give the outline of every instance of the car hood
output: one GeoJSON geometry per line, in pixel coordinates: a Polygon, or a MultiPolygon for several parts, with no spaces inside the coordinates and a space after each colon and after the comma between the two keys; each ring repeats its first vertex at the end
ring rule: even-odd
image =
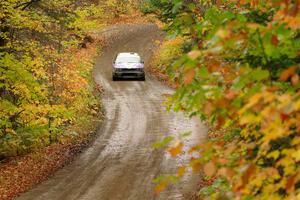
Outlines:
{"type": "Polygon", "coordinates": [[[116,63],[112,66],[114,66],[114,68],[118,68],[122,69],[120,68],[133,69],[137,69],[144,68],[144,64],[140,63],[116,63]]]}

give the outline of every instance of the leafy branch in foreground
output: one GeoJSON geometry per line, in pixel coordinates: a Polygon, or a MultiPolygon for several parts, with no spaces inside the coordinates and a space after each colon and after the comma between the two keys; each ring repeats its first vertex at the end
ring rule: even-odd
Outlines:
{"type": "Polygon", "coordinates": [[[299,80],[300,72],[300,10],[299,1],[257,1],[253,0],[237,1],[233,0],[211,1],[158,1],[162,4],[168,3],[168,10],[163,7],[156,7],[157,11],[167,23],[167,28],[172,35],[176,34],[181,36],[188,37],[193,42],[191,48],[165,71],[169,71],[169,78],[177,81],[178,88],[175,94],[170,100],[170,109],[187,112],[191,115],[196,115],[210,122],[215,131],[210,135],[210,139],[203,144],[197,145],[190,150],[191,160],[190,166],[203,171],[207,178],[213,180],[213,184],[201,190],[200,196],[209,197],[213,199],[297,199],[300,195],[299,153],[300,149],[299,137],[300,131],[300,84],[299,80]]]}

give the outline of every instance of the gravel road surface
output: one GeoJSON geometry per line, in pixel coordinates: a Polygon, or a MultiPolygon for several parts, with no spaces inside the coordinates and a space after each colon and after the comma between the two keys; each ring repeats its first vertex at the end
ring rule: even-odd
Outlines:
{"type": "Polygon", "coordinates": [[[152,149],[151,145],[169,135],[175,135],[182,131],[192,131],[192,135],[186,140],[184,149],[204,139],[206,134],[206,128],[196,119],[189,119],[179,113],[167,113],[163,104],[166,94],[172,94],[173,90],[163,85],[153,77],[147,76],[145,81],[121,81],[113,82],[111,78],[113,57],[119,52],[137,52],[144,58],[146,65],[156,49],[157,41],[162,39],[164,35],[154,24],[140,24],[138,25],[119,25],[110,27],[101,32],[108,39],[109,43],[102,51],[96,62],[94,73],[95,81],[104,87],[103,103],[105,108],[106,117],[93,144],[76,158],[71,164],[58,171],[48,180],[18,198],[20,200],[174,200],[189,199],[196,190],[199,177],[188,171],[179,184],[171,186],[165,191],[158,195],[154,193],[154,186],[153,179],[159,175],[176,173],[177,167],[187,162],[188,158],[184,156],[173,158],[163,150],[152,149]]]}

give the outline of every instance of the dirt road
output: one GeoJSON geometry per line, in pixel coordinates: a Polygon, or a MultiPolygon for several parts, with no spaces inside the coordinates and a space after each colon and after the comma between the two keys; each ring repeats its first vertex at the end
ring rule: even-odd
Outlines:
{"type": "Polygon", "coordinates": [[[140,53],[147,64],[155,48],[155,41],[161,39],[163,35],[156,26],[149,24],[143,25],[121,25],[109,28],[102,32],[112,41],[103,51],[97,60],[94,72],[95,81],[106,89],[102,100],[106,110],[106,119],[99,130],[99,135],[93,144],[85,151],[76,158],[74,162],[59,171],[47,181],[18,198],[20,200],[139,200],[173,200],[189,199],[191,193],[195,191],[198,177],[189,172],[184,177],[180,184],[170,187],[160,195],[156,195],[153,191],[154,187],[152,180],[159,175],[175,173],[177,167],[186,162],[187,158],[183,156],[176,158],[172,158],[162,150],[155,150],[150,146],[155,142],[162,139],[168,135],[175,135],[181,131],[192,131],[193,133],[188,139],[185,147],[204,139],[206,131],[204,127],[197,119],[187,119],[182,114],[167,113],[163,105],[164,99],[164,94],[172,94],[172,90],[161,84],[153,78],[147,77],[145,82],[137,81],[121,81],[115,82],[111,81],[112,60],[116,53],[126,51],[132,51],[140,53]]]}

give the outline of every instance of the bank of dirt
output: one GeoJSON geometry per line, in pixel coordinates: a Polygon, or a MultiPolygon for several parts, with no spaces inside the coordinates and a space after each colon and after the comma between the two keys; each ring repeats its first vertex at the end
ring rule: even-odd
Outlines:
{"type": "Polygon", "coordinates": [[[72,161],[74,157],[90,144],[92,140],[95,136],[95,132],[91,132],[79,139],[73,140],[67,140],[63,143],[59,143],[53,144],[45,148],[32,153],[28,154],[24,156],[15,157],[5,161],[0,165],[0,200],[7,200],[12,199],[21,193],[25,192],[31,188],[35,185],[44,181],[52,174],[58,170],[72,161]]]}

